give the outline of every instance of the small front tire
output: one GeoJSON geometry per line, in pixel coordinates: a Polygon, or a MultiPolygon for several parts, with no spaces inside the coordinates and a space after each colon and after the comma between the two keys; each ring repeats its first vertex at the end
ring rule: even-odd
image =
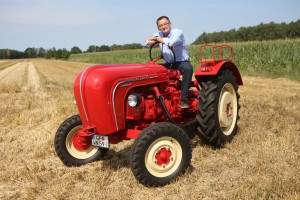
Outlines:
{"type": "Polygon", "coordinates": [[[58,129],[54,140],[54,144],[55,150],[58,156],[66,166],[80,166],[92,162],[102,159],[108,150],[108,149],[96,147],[91,145],[91,138],[85,138],[84,143],[80,142],[81,138],[79,138],[78,133],[82,126],[82,122],[79,115],[74,115],[63,122],[58,129]]]}
{"type": "Polygon", "coordinates": [[[191,160],[191,149],[189,137],[187,135],[181,128],[173,124],[165,122],[161,122],[150,126],[142,131],[134,142],[132,147],[131,164],[131,168],[134,175],[138,181],[147,186],[162,186],[169,183],[182,173],[184,173],[190,164],[191,160]]]}

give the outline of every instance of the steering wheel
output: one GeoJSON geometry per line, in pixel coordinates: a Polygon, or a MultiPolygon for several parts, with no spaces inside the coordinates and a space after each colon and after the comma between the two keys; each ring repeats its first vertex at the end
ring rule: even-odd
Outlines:
{"type": "MultiPolygon", "coordinates": [[[[155,55],[153,48],[153,47],[158,46],[156,45],[160,43],[158,42],[156,42],[150,46],[149,54],[150,58],[150,60],[154,63],[161,59],[164,59],[163,54],[161,48],[160,50],[160,54],[158,56],[154,57],[154,53],[155,55]]],[[[165,47],[170,49],[173,55],[173,61],[172,63],[168,63],[171,67],[174,63],[175,65],[176,59],[175,54],[173,48],[170,48],[164,44],[162,44],[162,48],[164,48],[165,47]]]]}

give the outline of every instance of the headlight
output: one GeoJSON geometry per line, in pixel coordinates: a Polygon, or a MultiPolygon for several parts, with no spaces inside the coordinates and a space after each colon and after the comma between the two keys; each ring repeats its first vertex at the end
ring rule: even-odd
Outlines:
{"type": "Polygon", "coordinates": [[[142,99],[140,95],[135,93],[131,94],[130,94],[127,99],[127,101],[129,105],[129,106],[133,107],[133,108],[138,106],[141,102],[142,99]]]}
{"type": "Polygon", "coordinates": [[[73,98],[73,102],[76,106],[76,100],[74,95],[73,98]]]}

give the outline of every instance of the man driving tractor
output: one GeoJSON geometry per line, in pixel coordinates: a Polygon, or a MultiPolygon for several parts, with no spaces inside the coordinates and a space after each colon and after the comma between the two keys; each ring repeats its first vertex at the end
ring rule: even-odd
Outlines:
{"type": "Polygon", "coordinates": [[[164,58],[166,67],[170,67],[171,62],[172,64],[175,55],[176,60],[172,67],[174,69],[178,69],[181,73],[183,75],[182,80],[182,91],[180,99],[180,108],[190,108],[187,102],[188,96],[189,86],[192,78],[193,72],[193,67],[189,60],[189,55],[186,43],[184,37],[183,32],[178,29],[172,29],[172,24],[170,20],[167,16],[161,16],[156,21],[159,32],[150,37],[146,39],[146,43],[149,47],[155,43],[159,43],[159,47],[160,47],[164,58]],[[170,49],[173,49],[174,56],[170,49]]]}

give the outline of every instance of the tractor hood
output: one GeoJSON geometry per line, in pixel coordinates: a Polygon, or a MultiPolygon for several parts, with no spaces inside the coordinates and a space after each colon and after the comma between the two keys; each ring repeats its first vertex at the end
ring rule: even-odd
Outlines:
{"type": "Polygon", "coordinates": [[[87,68],[76,77],[74,84],[74,94],[81,119],[83,124],[83,128],[95,128],[97,133],[108,135],[125,128],[125,111],[126,95],[131,88],[151,84],[155,84],[168,81],[168,71],[163,65],[149,64],[136,64],[120,65],[114,64],[116,65],[95,65],[87,68]]]}

